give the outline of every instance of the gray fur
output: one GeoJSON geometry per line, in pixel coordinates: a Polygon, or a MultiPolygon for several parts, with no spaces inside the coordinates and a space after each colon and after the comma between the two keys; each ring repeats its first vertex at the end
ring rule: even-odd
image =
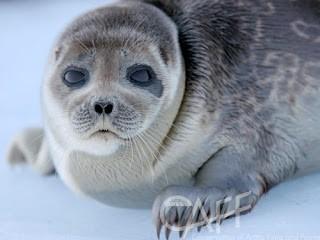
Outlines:
{"type": "MultiPolygon", "coordinates": [[[[155,199],[153,206],[153,216],[159,232],[164,220],[180,226],[190,224],[186,219],[192,219],[191,223],[201,222],[198,212],[194,217],[191,210],[178,208],[169,211],[161,220],[161,210],[165,201],[170,197],[178,195],[190,199],[193,205],[200,198],[205,209],[213,215],[216,202],[229,196],[233,197],[246,192],[252,193],[246,201],[252,208],[261,196],[272,187],[297,174],[318,170],[320,166],[318,146],[320,142],[320,115],[319,111],[320,71],[320,2],[316,0],[297,1],[259,0],[148,0],[124,2],[123,8],[116,7],[101,8],[83,16],[70,26],[60,38],[56,54],[57,70],[74,59],[94,69],[101,60],[98,76],[105,76],[96,80],[95,85],[106,87],[125,68],[127,51],[139,49],[144,59],[150,57],[145,47],[155,43],[164,63],[171,70],[179,51],[175,46],[173,24],[178,31],[180,46],[186,70],[186,80],[183,99],[172,121],[167,121],[169,114],[158,113],[156,120],[146,130],[150,135],[144,138],[148,142],[159,141],[149,154],[146,146],[142,147],[149,157],[145,159],[136,152],[133,165],[129,167],[125,160],[130,157],[123,147],[122,156],[97,158],[84,152],[80,157],[73,151],[69,166],[74,170],[71,178],[83,192],[105,203],[127,207],[146,207],[155,199]],[[87,170],[99,164],[94,175],[89,175],[87,170]],[[79,55],[85,48],[89,53],[79,55]],[[90,56],[97,61],[89,61],[90,56]],[[147,167],[151,162],[152,168],[147,167]]],[[[85,93],[70,105],[70,92],[54,79],[58,79],[55,70],[51,77],[50,88],[54,96],[60,96],[59,105],[69,109],[80,107],[74,121],[78,125],[80,119],[85,119],[88,124],[92,120],[86,99],[91,99],[85,93]]],[[[150,117],[146,110],[150,104],[143,105],[144,110],[131,109],[136,98],[128,92],[123,96],[126,117],[140,119],[135,131],[150,117]],[[139,112],[145,117],[140,118],[139,112]]],[[[156,96],[143,95],[156,105],[160,104],[156,96]]],[[[55,136],[62,143],[65,135],[55,136]]],[[[52,118],[48,125],[54,125],[52,118]]],[[[225,209],[232,209],[230,203],[225,209]]],[[[139,147],[146,143],[138,142],[139,147]]]]}
{"type": "MultiPolygon", "coordinates": [[[[310,157],[315,151],[306,146],[317,146],[319,129],[319,114],[316,113],[319,106],[320,66],[319,30],[320,22],[320,2],[315,0],[303,1],[185,1],[150,1],[165,11],[178,25],[181,45],[184,53],[187,71],[186,101],[192,102],[186,110],[196,114],[207,112],[205,123],[212,126],[212,139],[227,138],[228,142],[210,159],[199,170],[195,176],[196,180],[194,190],[189,189],[178,194],[186,196],[192,191],[197,195],[197,188],[216,188],[236,195],[250,190],[255,197],[252,206],[261,195],[273,186],[305,169],[308,164],[312,171],[319,169],[320,161],[315,157],[310,157]],[[213,115],[217,116],[214,121],[211,120],[213,115]],[[201,101],[204,107],[199,107],[201,101]],[[309,130],[313,128],[316,134],[309,130]],[[265,5],[269,10],[265,11],[265,5]]],[[[159,207],[166,198],[177,194],[176,190],[169,187],[154,206],[155,221],[159,222],[159,207]]],[[[209,194],[214,204],[218,198],[209,190],[198,194],[198,198],[203,199],[209,194]]],[[[221,192],[215,194],[221,197],[221,192]]]]}

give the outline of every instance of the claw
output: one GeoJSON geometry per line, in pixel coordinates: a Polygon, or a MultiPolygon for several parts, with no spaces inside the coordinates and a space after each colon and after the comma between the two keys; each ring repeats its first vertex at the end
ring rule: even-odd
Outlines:
{"type": "Polygon", "coordinates": [[[179,238],[182,239],[184,232],[185,231],[179,231],[179,238]]]}
{"type": "MultiPolygon", "coordinates": [[[[199,222],[200,224],[201,218],[201,212],[199,211],[197,215],[196,214],[194,222],[199,222]]],[[[203,226],[201,225],[197,227],[198,234],[200,232],[203,226]]]]}
{"type": "Polygon", "coordinates": [[[182,226],[186,226],[186,225],[189,221],[192,216],[191,217],[192,210],[193,212],[193,207],[187,207],[186,210],[185,210],[183,215],[181,219],[181,224],[182,226]]]}
{"type": "MultiPolygon", "coordinates": [[[[173,225],[177,223],[178,213],[177,209],[176,207],[172,207],[169,212],[168,215],[169,215],[168,218],[168,222],[169,226],[173,227],[173,225]]],[[[165,235],[167,240],[169,239],[171,233],[171,229],[167,227],[166,226],[166,230],[165,235]]]]}
{"type": "Polygon", "coordinates": [[[225,216],[228,211],[229,203],[227,200],[229,199],[227,198],[229,197],[225,196],[222,203],[220,210],[219,225],[221,225],[225,219],[225,216]]]}
{"type": "MultiPolygon", "coordinates": [[[[182,225],[181,221],[183,216],[186,209],[185,207],[180,207],[178,210],[178,219],[176,223],[179,228],[180,226],[180,228],[184,226],[182,225]]],[[[184,231],[180,229],[179,232],[179,237],[181,240],[184,232],[184,231]]]]}
{"type": "Polygon", "coordinates": [[[189,207],[185,210],[181,223],[183,224],[181,225],[185,227],[185,229],[178,234],[182,236],[182,239],[185,239],[188,234],[188,232],[189,232],[191,228],[190,229],[190,225],[192,225],[193,221],[193,215],[192,217],[193,211],[193,207],[189,207]]]}
{"type": "Polygon", "coordinates": [[[183,208],[179,211],[178,212],[178,219],[179,217],[177,224],[178,225],[181,227],[182,225],[183,227],[182,223],[182,219],[184,214],[186,210],[186,207],[181,207],[183,208]]]}
{"type": "Polygon", "coordinates": [[[176,207],[175,207],[171,209],[169,217],[169,224],[172,225],[176,223],[177,214],[178,214],[176,207]]]}
{"type": "Polygon", "coordinates": [[[201,202],[201,209],[198,209],[198,211],[196,215],[195,216],[194,222],[196,222],[200,224],[202,220],[203,221],[204,220],[203,215],[203,210],[205,207],[205,203],[206,205],[207,198],[204,198],[201,202]]]}
{"type": "Polygon", "coordinates": [[[156,225],[157,236],[158,240],[160,239],[160,237],[162,226],[160,219],[159,220],[156,225]]]}
{"type": "MultiPolygon", "coordinates": [[[[210,224],[210,218],[212,214],[211,209],[211,202],[209,198],[207,198],[203,206],[206,216],[209,219],[204,219],[202,220],[207,222],[205,222],[206,225],[210,224]]],[[[203,218],[203,216],[201,217],[203,218]]]]}
{"type": "Polygon", "coordinates": [[[191,229],[192,228],[188,227],[190,225],[186,225],[186,229],[180,233],[179,231],[179,236],[181,233],[181,237],[179,238],[183,239],[187,239],[185,238],[187,237],[189,232],[191,229]]]}
{"type": "Polygon", "coordinates": [[[171,232],[172,231],[168,228],[165,229],[165,234],[166,240],[169,240],[171,232]]]}
{"type": "Polygon", "coordinates": [[[179,231],[179,236],[180,240],[182,240],[186,239],[187,236],[190,230],[191,229],[186,228],[185,230],[181,231],[179,231]]]}

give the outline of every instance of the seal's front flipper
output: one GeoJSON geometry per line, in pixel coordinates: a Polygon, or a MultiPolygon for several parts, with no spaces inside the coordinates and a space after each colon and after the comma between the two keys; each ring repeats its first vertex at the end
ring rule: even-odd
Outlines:
{"type": "Polygon", "coordinates": [[[54,167],[49,155],[49,152],[43,129],[37,128],[30,128],[26,129],[16,136],[11,144],[7,155],[7,159],[9,163],[13,166],[19,164],[26,163],[31,165],[33,169],[43,175],[47,175],[54,172],[54,167]]]}

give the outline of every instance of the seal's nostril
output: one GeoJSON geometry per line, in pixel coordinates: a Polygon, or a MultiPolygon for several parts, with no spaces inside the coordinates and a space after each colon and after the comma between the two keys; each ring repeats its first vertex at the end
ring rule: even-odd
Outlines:
{"type": "Polygon", "coordinates": [[[108,114],[112,113],[113,109],[113,104],[109,103],[104,109],[105,113],[108,114]]]}
{"type": "Polygon", "coordinates": [[[99,104],[95,104],[95,112],[99,114],[102,114],[104,110],[103,108],[104,107],[99,104]]]}

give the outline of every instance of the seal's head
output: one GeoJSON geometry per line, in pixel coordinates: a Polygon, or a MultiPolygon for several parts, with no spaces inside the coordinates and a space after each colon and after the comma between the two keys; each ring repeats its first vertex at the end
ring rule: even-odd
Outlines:
{"type": "Polygon", "coordinates": [[[161,167],[157,163],[166,138],[172,129],[173,123],[178,116],[184,94],[185,72],[179,44],[177,26],[162,11],[148,4],[128,1],[95,10],[78,18],[66,29],[57,42],[49,63],[42,91],[46,138],[49,143],[50,152],[56,169],[63,181],[74,191],[91,196],[105,203],[121,206],[136,206],[149,204],[157,189],[146,190],[145,184],[161,177],[161,167]],[[145,192],[143,203],[134,199],[140,199],[145,192]]]}
{"type": "Polygon", "coordinates": [[[178,42],[178,33],[175,25],[165,14],[151,5],[139,3],[124,2],[92,11],[80,17],[67,28],[60,38],[52,55],[47,75],[43,87],[44,110],[46,122],[52,134],[58,139],[65,149],[101,156],[116,154],[131,139],[137,139],[150,128],[157,128],[160,138],[167,134],[176,116],[181,102],[184,89],[184,70],[178,42]]]}

